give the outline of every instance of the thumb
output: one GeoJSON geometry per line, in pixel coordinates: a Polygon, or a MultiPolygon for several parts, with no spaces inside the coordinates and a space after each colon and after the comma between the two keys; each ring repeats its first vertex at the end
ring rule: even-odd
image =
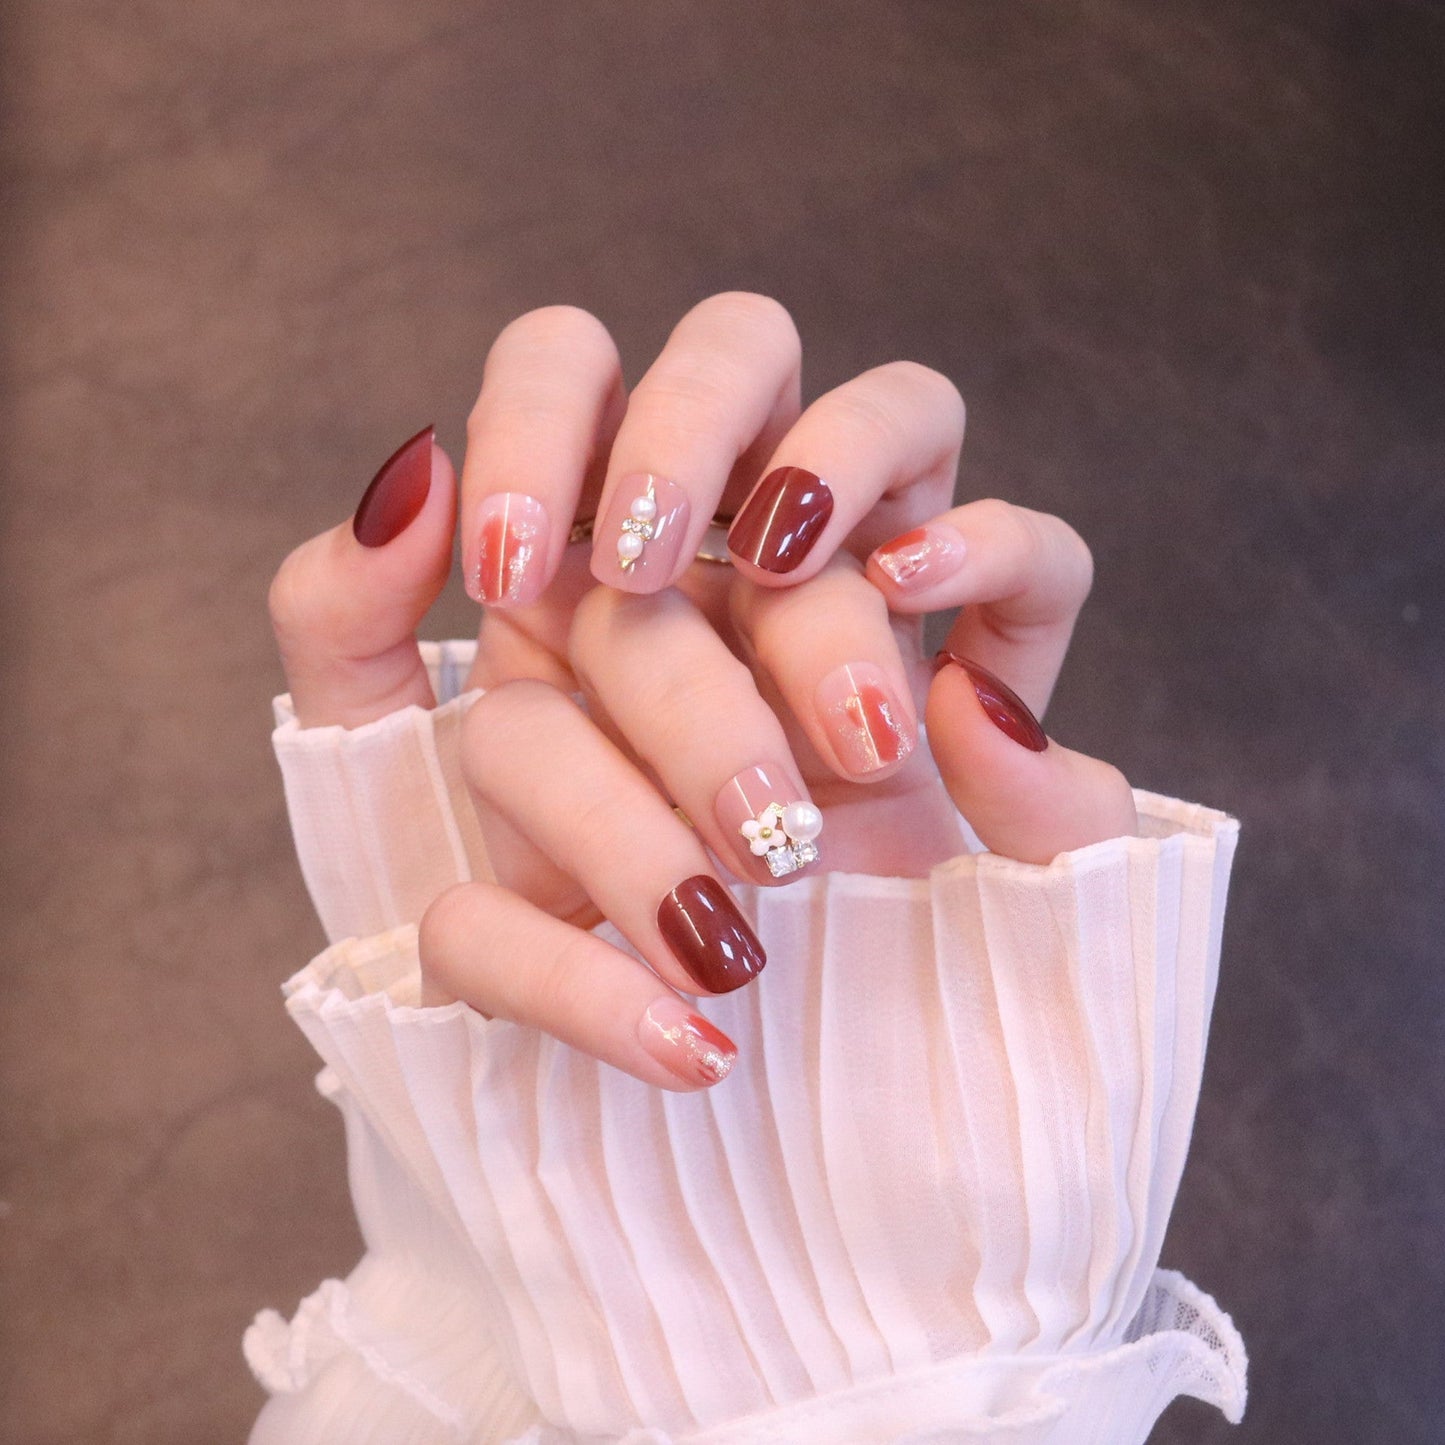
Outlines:
{"type": "Polygon", "coordinates": [[[1028,708],[1006,684],[977,664],[953,652],[939,652],[926,710],[926,727],[931,750],[954,803],[989,851],[1027,862],[1045,864],[1061,852],[1137,831],[1137,817],[1130,785],[1116,767],[1050,742],[1028,708]]]}
{"type": "Polygon", "coordinates": [[[270,615],[297,718],[304,727],[334,724],[353,728],[409,704],[432,706],[434,699],[414,631],[444,586],[451,567],[457,488],[451,462],[435,442],[430,425],[403,444],[382,466],[364,494],[354,518],[301,544],[284,560],[269,590],[270,615]]]}

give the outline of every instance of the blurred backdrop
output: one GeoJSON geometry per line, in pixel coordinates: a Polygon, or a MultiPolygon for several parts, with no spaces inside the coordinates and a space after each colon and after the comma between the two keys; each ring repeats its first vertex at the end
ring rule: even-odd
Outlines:
{"type": "MultiPolygon", "coordinates": [[[[1171,1407],[1157,1442],[1438,1442],[1445,1392],[1438,1314],[1444,1285],[1445,679],[1442,9],[1404,0],[866,0],[786,5],[766,0],[411,0],[407,2],[16,0],[0,13],[4,422],[0,611],[3,927],[0,1439],[20,1445],[164,1445],[240,1441],[262,1398],[241,1363],[240,1333],[260,1306],[284,1309],[357,1257],[337,1118],[310,1088],[316,1060],[283,1015],[277,985],[322,944],[297,872],[268,743],[270,695],[280,687],[263,606],[268,577],[291,545],[347,516],[381,458],[430,419],[456,457],[489,340],[517,312],[553,300],[591,308],[612,327],[635,379],[683,309],[718,288],[749,287],[781,298],[802,328],[810,397],[874,362],[913,357],[955,377],[972,409],[961,488],[1063,513],[1096,548],[1099,581],[1048,722],[1055,736],[1120,763],[1135,783],[1232,809],[1245,823],[1196,1142],[1164,1254],[1230,1309],[1251,1350],[1251,1407],[1237,1432],[1191,1401],[1171,1407]]],[[[458,587],[439,607],[430,635],[463,633],[475,619],[458,587]]]]}

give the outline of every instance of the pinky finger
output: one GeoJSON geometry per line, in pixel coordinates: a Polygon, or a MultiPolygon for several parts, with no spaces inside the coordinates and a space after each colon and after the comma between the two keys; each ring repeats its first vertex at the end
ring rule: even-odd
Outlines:
{"type": "Polygon", "coordinates": [[[1112,765],[1053,743],[1021,700],[1005,683],[973,661],[947,651],[940,653],[927,704],[926,723],[930,746],[949,795],[985,846],[994,853],[1029,863],[1046,864],[1060,853],[1112,838],[1137,834],[1138,826],[1132,791],[1125,777],[1112,765]]]}
{"type": "Polygon", "coordinates": [[[708,1087],[724,1079],[738,1056],[735,1044],[697,1012],[696,1006],[665,986],[645,965],[597,937],[547,914],[511,891],[486,882],[456,884],[433,902],[421,920],[419,944],[425,1006],[461,1000],[486,1015],[534,1027],[649,1084],[680,1092],[708,1087]]]}

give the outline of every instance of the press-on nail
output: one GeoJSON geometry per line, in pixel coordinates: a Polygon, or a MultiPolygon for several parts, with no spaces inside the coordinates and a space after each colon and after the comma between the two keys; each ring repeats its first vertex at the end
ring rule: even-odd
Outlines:
{"type": "Polygon", "coordinates": [[[643,593],[658,590],[670,582],[677,567],[690,513],[689,496],[682,487],[662,476],[637,472],[621,479],[604,514],[594,526],[591,571],[599,582],[624,590],[643,593]]]}
{"type": "Polygon", "coordinates": [[[819,860],[817,838],[822,829],[822,814],[810,801],[790,770],[771,763],[743,769],[722,787],[715,802],[715,813],[721,830],[728,839],[745,875],[762,882],[788,877],[819,860]]]}
{"type": "Polygon", "coordinates": [[[915,741],[911,724],[881,667],[871,663],[855,663],[841,666],[824,678],[817,688],[815,703],[841,766],[853,776],[864,776],[897,762],[911,752],[915,741]]]}
{"type": "Polygon", "coordinates": [[[727,890],[709,875],[697,875],[681,882],[663,898],[658,910],[658,924],[662,937],[687,972],[702,989],[712,993],[727,993],[747,983],[761,971],[766,962],[765,951],[727,890]]]}
{"type": "Polygon", "coordinates": [[[970,679],[985,713],[996,726],[1015,742],[1032,751],[1041,752],[1048,747],[1048,738],[1029,708],[1003,681],[977,663],[945,649],[935,656],[935,672],[945,665],[955,665],[962,669],[970,679]]]}
{"type": "Polygon", "coordinates": [[[891,540],[875,550],[872,559],[889,580],[903,591],[920,592],[955,574],[962,565],[966,554],[964,539],[953,529],[940,526],[916,528],[891,540]]]}
{"type": "Polygon", "coordinates": [[[768,474],[759,484],[729,529],[728,548],[737,557],[772,573],[789,573],[802,563],[825,528],[833,510],[834,502],[830,488],[820,477],[800,467],[781,467],[768,474]]]}
{"type": "Polygon", "coordinates": [[[476,552],[467,577],[467,593],[476,601],[493,606],[523,606],[535,601],[543,590],[548,534],[548,520],[545,506],[537,499],[522,493],[495,493],[485,499],[477,512],[476,552]]]}
{"type": "Polygon", "coordinates": [[[381,467],[365,491],[353,517],[353,533],[359,543],[370,548],[381,547],[403,532],[422,510],[430,488],[435,427],[429,425],[401,445],[381,467]]]}
{"type": "Polygon", "coordinates": [[[646,1009],[639,1023],[638,1037],[649,1054],[684,1082],[692,1085],[711,1086],[725,1078],[735,1063],[738,1051],[734,1043],[707,1020],[674,996],[665,995],[646,1009]]]}

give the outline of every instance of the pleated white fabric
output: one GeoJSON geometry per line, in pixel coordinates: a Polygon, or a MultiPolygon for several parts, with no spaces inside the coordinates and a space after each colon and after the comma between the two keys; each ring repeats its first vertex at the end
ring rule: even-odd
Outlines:
{"type": "Polygon", "coordinates": [[[280,698],[276,742],[304,871],[333,945],[286,984],[287,1007],[327,1063],[318,1084],[346,1117],[352,1187],[368,1253],[347,1281],[327,1281],[288,1322],[265,1311],[246,1335],[247,1360],[272,1395],[252,1444],[496,1445],[738,1445],[996,1440],[1032,1445],[1141,1442],[1171,1398],[1192,1393],[1237,1420],[1245,1403],[1245,1352],[1229,1320],[1205,1294],[1156,1266],[1193,1126],[1237,825],[1213,810],[1138,793],[1143,835],[1064,854],[1045,869],[983,854],[959,856],[919,881],[829,874],[775,890],[738,889],[771,959],[758,984],[704,1006],[741,1048],[725,1083],[695,1096],[658,1092],[534,1032],[454,1007],[420,1009],[414,921],[448,882],[486,874],[485,852],[461,782],[456,749],[470,644],[428,647],[440,708],[406,710],[360,730],[299,729],[280,698]]]}

